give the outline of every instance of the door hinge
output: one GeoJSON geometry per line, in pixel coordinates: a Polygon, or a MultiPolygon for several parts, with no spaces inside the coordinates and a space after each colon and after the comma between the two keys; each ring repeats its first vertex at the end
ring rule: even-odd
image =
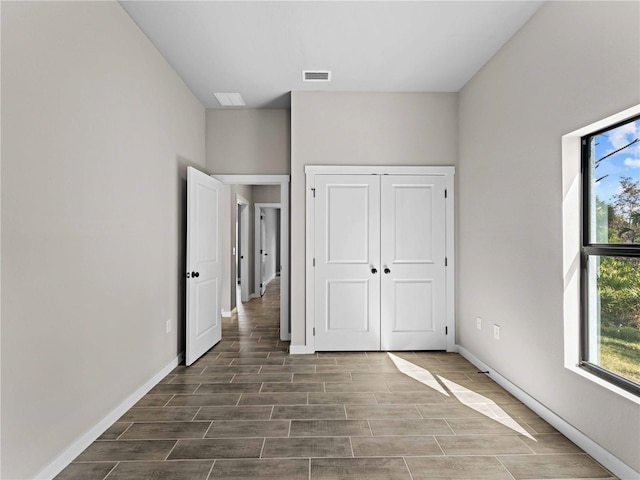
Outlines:
{"type": "Polygon", "coordinates": [[[447,198],[447,189],[445,189],[444,192],[444,197],[447,198]]]}
{"type": "Polygon", "coordinates": [[[445,335],[448,335],[448,327],[445,327],[445,335]]]}
{"type": "Polygon", "coordinates": [[[448,266],[448,259],[449,258],[445,257],[445,267],[448,266]]]}
{"type": "Polygon", "coordinates": [[[315,336],[315,327],[313,327],[313,336],[315,336]]]}
{"type": "Polygon", "coordinates": [[[314,199],[316,195],[316,190],[315,188],[311,188],[314,199]]]}
{"type": "Polygon", "coordinates": [[[315,267],[316,263],[315,258],[313,258],[313,267],[315,267]]]}

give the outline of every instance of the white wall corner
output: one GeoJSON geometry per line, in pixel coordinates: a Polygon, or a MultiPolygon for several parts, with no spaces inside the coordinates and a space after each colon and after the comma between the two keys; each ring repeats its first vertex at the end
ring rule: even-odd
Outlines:
{"type": "Polygon", "coordinates": [[[532,397],[526,392],[498,373],[463,347],[458,345],[457,349],[460,355],[476,366],[480,370],[490,372],[489,377],[524,404],[535,413],[542,418],[620,479],[627,480],[640,479],[640,473],[635,470],[619,459],[569,423],[532,397]]]}

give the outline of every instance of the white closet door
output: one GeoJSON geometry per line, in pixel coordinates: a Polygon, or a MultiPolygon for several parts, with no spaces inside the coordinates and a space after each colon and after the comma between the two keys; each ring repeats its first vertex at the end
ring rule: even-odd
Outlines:
{"type": "Polygon", "coordinates": [[[446,276],[445,257],[446,253],[445,176],[405,176],[383,175],[381,182],[381,350],[446,350],[446,276]]]}
{"type": "Polygon", "coordinates": [[[351,351],[356,350],[380,350],[380,230],[379,177],[374,175],[317,175],[315,183],[316,194],[315,203],[315,269],[316,289],[315,303],[316,321],[315,346],[317,350],[351,351]]]}

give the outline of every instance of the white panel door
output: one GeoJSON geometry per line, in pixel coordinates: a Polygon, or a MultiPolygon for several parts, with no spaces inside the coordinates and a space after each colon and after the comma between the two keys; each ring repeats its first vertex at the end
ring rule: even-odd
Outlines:
{"type": "Polygon", "coordinates": [[[191,167],[187,167],[187,230],[186,333],[186,365],[190,365],[221,340],[221,313],[220,304],[221,278],[219,210],[220,206],[220,182],[191,167]]]}
{"type": "Polygon", "coordinates": [[[446,253],[445,176],[416,176],[386,175],[381,178],[381,350],[446,350],[446,272],[445,259],[446,253]]]}
{"type": "Polygon", "coordinates": [[[317,175],[315,181],[315,280],[316,284],[315,309],[315,346],[317,350],[349,351],[358,350],[380,350],[380,305],[379,301],[380,283],[380,240],[379,177],[371,175],[317,175]]]}

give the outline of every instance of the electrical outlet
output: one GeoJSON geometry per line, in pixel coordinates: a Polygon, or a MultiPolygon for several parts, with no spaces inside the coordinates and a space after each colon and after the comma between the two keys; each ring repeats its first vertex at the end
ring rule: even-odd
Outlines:
{"type": "Polygon", "coordinates": [[[171,319],[170,319],[166,321],[166,332],[167,334],[171,332],[171,319]]]}
{"type": "Polygon", "coordinates": [[[495,325],[494,323],[493,331],[493,335],[495,340],[500,340],[500,329],[499,325],[495,325]]]}
{"type": "Polygon", "coordinates": [[[482,328],[482,319],[479,317],[477,317],[476,320],[476,326],[478,330],[481,330],[482,328]]]}

